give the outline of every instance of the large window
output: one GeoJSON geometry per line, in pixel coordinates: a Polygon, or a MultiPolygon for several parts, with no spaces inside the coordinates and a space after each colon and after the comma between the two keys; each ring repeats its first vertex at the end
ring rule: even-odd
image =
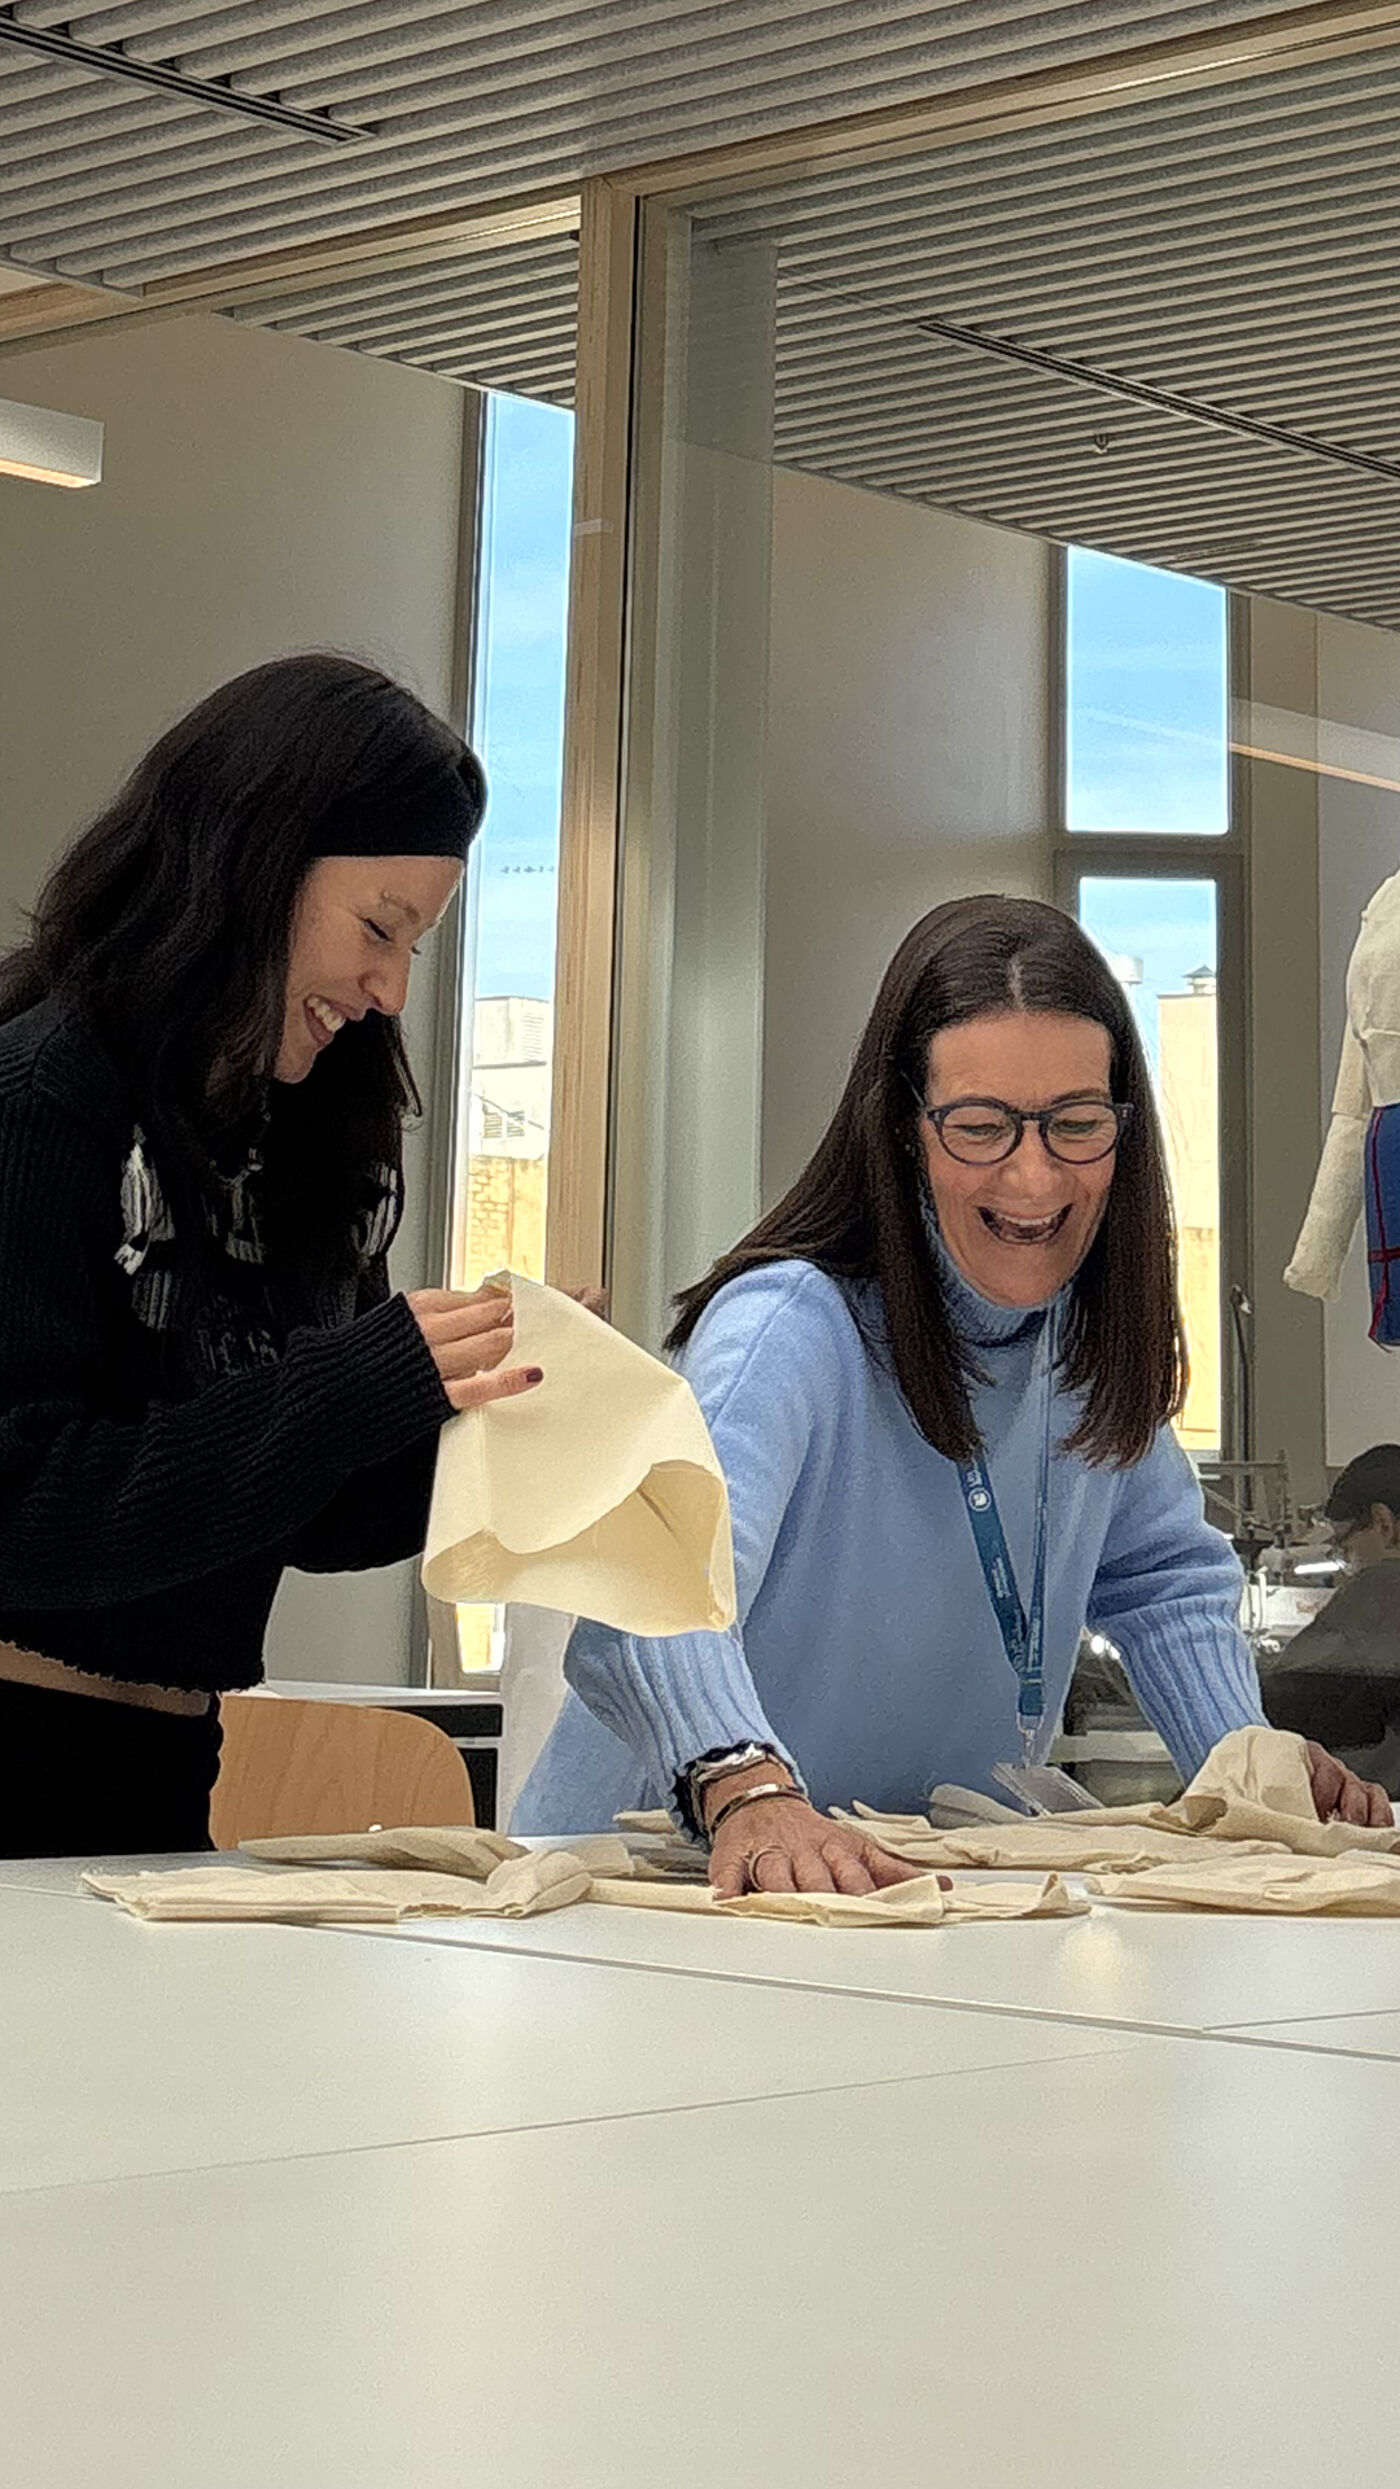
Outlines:
{"type": "MultiPolygon", "coordinates": [[[[508,1267],[532,1279],[544,1277],[573,441],[572,416],[547,404],[495,394],[487,402],[483,443],[471,738],[486,767],[490,798],[486,824],[473,852],[464,923],[461,989],[459,1105],[454,1163],[450,1283],[471,1289],[489,1272],[508,1267]]],[[[463,1671],[489,1665],[499,1657],[503,1610],[466,1606],[458,1611],[458,1657],[463,1671]]]]}
{"type": "Polygon", "coordinates": [[[1089,550],[1070,548],[1065,571],[1065,827],[1072,833],[1221,837],[1229,831],[1229,691],[1227,599],[1217,586],[1089,550]]]}
{"type": "Polygon", "coordinates": [[[1222,1307],[1239,1243],[1222,1140],[1222,1105],[1243,1080],[1232,1035],[1242,1021],[1238,840],[1230,812],[1228,607],[1224,591],[1209,584],[1073,547],[1064,561],[1064,768],[1060,878],[1066,900],[1107,956],[1126,989],[1151,1069],[1161,1114],[1173,1194],[1183,1305],[1191,1359],[1191,1391],[1177,1431],[1190,1450],[1221,1453],[1230,1427],[1222,1367],[1222,1307]]]}

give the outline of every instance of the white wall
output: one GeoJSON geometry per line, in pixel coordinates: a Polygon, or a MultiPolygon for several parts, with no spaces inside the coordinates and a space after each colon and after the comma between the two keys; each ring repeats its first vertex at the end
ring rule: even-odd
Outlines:
{"type": "MultiPolygon", "coordinates": [[[[101,419],[106,427],[104,483],[77,494],[0,478],[0,942],[12,941],[47,865],[156,735],[213,685],[257,661],[299,649],[330,645],[387,668],[441,712],[450,704],[457,599],[463,393],[427,375],[220,319],[197,318],[0,357],[0,394],[101,419]]],[[[289,1574],[273,1618],[268,1672],[391,1682],[408,1674],[414,1568],[314,1582],[289,1574]]],[[[410,1145],[409,1211],[394,1264],[398,1285],[429,1277],[424,1141],[410,1145]]],[[[436,1002],[430,951],[419,968],[406,1026],[425,1094],[436,1002]]]]}
{"type": "Polygon", "coordinates": [[[1032,538],[784,469],[774,474],[771,639],[766,785],[767,867],[762,1190],[770,1204],[799,1174],[833,1110],[885,965],[916,918],[943,900],[984,891],[1050,897],[1050,683],[1052,548],[1032,538]]]}

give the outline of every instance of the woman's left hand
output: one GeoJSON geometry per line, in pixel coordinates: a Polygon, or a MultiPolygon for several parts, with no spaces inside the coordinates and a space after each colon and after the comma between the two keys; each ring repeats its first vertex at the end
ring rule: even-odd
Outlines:
{"type": "Polygon", "coordinates": [[[1381,1785],[1362,1780],[1317,1742],[1309,1739],[1305,1743],[1313,1800],[1319,1819],[1324,1822],[1337,1818],[1346,1823],[1361,1826],[1391,1828],[1393,1821],[1392,1803],[1381,1785]]]}

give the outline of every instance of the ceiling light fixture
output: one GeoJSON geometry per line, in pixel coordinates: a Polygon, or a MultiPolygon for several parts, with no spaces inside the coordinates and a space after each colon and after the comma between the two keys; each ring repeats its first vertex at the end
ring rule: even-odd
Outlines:
{"type": "Polygon", "coordinates": [[[100,483],[102,470],[103,428],[102,422],[0,398],[0,473],[70,489],[86,488],[100,483]]]}

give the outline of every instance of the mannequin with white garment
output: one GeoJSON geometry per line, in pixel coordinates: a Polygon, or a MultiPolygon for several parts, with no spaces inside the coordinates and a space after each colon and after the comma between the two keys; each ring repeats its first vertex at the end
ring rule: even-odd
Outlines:
{"type": "Polygon", "coordinates": [[[1378,889],[1364,911],[1347,974],[1347,1021],[1329,1128],[1306,1217],[1285,1276],[1286,1285],[1298,1292],[1329,1300],[1335,1298],[1364,1204],[1366,1142],[1372,1114],[1379,1108],[1400,1104],[1400,876],[1397,872],[1378,889]]]}

